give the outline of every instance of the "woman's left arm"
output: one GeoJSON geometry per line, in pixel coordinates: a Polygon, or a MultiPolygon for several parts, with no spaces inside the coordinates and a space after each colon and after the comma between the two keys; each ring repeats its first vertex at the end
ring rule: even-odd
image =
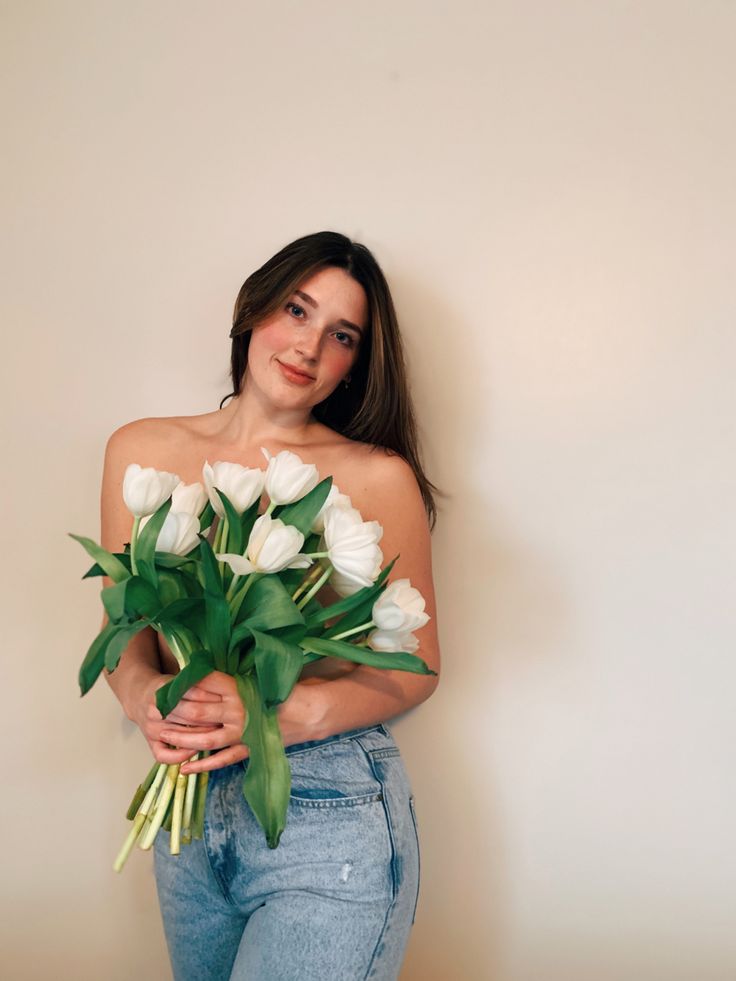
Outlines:
{"type": "Polygon", "coordinates": [[[429,525],[421,494],[412,470],[402,458],[385,456],[370,469],[370,486],[365,489],[370,505],[361,509],[365,520],[376,519],[385,530],[380,543],[385,564],[398,555],[391,573],[391,581],[406,578],[424,596],[429,622],[414,633],[420,643],[417,653],[437,675],[419,675],[397,670],[383,670],[363,665],[333,680],[317,684],[299,684],[282,708],[280,723],[286,744],[304,739],[320,739],[342,732],[386,721],[428,698],[437,687],[440,664],[429,525]],[[304,720],[309,720],[310,735],[301,735],[304,720]],[[298,738],[290,739],[292,726],[298,738]]]}

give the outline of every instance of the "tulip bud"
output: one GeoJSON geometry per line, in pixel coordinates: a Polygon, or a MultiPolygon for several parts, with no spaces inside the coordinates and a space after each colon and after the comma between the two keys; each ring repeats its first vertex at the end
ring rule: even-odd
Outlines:
{"type": "Polygon", "coordinates": [[[402,651],[410,653],[414,653],[419,647],[419,643],[416,637],[410,632],[399,632],[379,630],[374,630],[369,635],[367,641],[368,646],[373,650],[379,652],[398,652],[402,651]]]}
{"type": "Polygon", "coordinates": [[[267,573],[280,572],[287,568],[307,568],[313,560],[299,552],[305,538],[298,529],[264,513],[255,521],[244,556],[225,553],[217,555],[218,560],[227,562],[237,575],[244,575],[252,572],[267,573]]]}
{"type": "Polygon", "coordinates": [[[182,482],[177,485],[172,494],[172,505],[171,510],[179,513],[184,512],[194,516],[199,516],[207,503],[208,497],[206,492],[202,484],[198,482],[190,484],[186,484],[182,482]]]}
{"type": "Polygon", "coordinates": [[[180,481],[178,475],[162,471],[158,471],[151,467],[143,468],[137,464],[130,464],[126,469],[123,480],[123,497],[127,508],[136,517],[140,518],[152,514],[171,496],[174,489],[180,481]]]}
{"type": "Polygon", "coordinates": [[[364,522],[359,512],[355,508],[345,509],[338,507],[331,507],[325,514],[324,540],[331,564],[344,582],[351,582],[361,587],[371,585],[379,575],[383,556],[381,549],[378,545],[383,533],[382,527],[375,521],[364,522]]]}
{"type": "Polygon", "coordinates": [[[311,532],[321,534],[324,530],[324,519],[326,511],[331,507],[338,507],[344,510],[351,509],[352,505],[351,499],[346,495],[341,493],[336,484],[333,483],[324,504],[316,516],[311,527],[311,532]]]}
{"type": "Polygon", "coordinates": [[[265,489],[271,501],[277,505],[289,504],[302,498],[319,483],[319,472],[314,464],[305,464],[297,454],[284,450],[273,456],[263,446],[261,450],[268,462],[265,479],[265,489]]]}
{"type": "MultiPolygon", "coordinates": [[[[169,511],[159,532],[155,548],[157,552],[168,552],[183,556],[187,554],[200,544],[199,533],[200,527],[198,518],[185,512],[179,512],[169,511]]],[[[145,527],[151,516],[147,516],[141,520],[141,528],[145,527]]]]}
{"type": "Polygon", "coordinates": [[[217,462],[212,466],[206,461],[203,468],[203,477],[208,496],[214,511],[220,518],[224,518],[224,508],[220,497],[215,490],[219,489],[228,499],[236,512],[240,515],[259,499],[263,490],[264,472],[257,468],[248,468],[238,464],[226,462],[217,462]]]}
{"type": "Polygon", "coordinates": [[[425,602],[419,591],[411,586],[409,579],[399,579],[389,584],[373,605],[372,620],[380,630],[389,631],[411,632],[420,628],[428,622],[429,616],[424,612],[425,602]]]}

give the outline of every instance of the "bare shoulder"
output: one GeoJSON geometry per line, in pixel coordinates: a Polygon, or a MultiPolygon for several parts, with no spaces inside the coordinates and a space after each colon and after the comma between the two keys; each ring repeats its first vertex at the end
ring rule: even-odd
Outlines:
{"type": "Polygon", "coordinates": [[[113,432],[107,443],[106,456],[113,459],[126,458],[128,463],[136,462],[143,466],[154,466],[159,469],[166,469],[166,461],[176,457],[180,448],[200,433],[202,423],[198,421],[207,417],[153,417],[140,419],[127,423],[113,432]]]}
{"type": "Polygon", "coordinates": [[[403,529],[411,536],[423,536],[428,529],[428,520],[422,496],[414,471],[408,462],[398,454],[382,447],[365,444],[356,444],[351,455],[350,494],[354,504],[366,519],[377,519],[388,532],[389,528],[403,529]]]}

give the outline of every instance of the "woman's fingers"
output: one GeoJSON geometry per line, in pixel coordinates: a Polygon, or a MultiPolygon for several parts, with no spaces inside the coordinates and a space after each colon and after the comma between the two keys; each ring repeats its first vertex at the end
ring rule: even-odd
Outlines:
{"type": "Polygon", "coordinates": [[[249,755],[248,747],[239,742],[207,757],[186,764],[181,767],[181,772],[185,774],[193,773],[208,772],[246,759],[249,755]]]}
{"type": "Polygon", "coordinates": [[[187,690],[182,699],[202,702],[219,702],[223,699],[220,693],[202,688],[200,683],[187,690]]]}
{"type": "Polygon", "coordinates": [[[149,744],[155,760],[160,763],[172,764],[181,763],[191,758],[191,750],[177,748],[173,748],[158,740],[149,739],[149,744]]]}
{"type": "Polygon", "coordinates": [[[196,697],[206,696],[209,700],[214,696],[218,696],[222,698],[224,696],[237,696],[237,689],[234,677],[219,671],[214,671],[206,676],[189,690],[188,695],[196,692],[196,697]]]}
{"type": "Polygon", "coordinates": [[[159,736],[165,742],[178,748],[187,749],[197,751],[221,749],[239,741],[240,733],[228,726],[202,727],[171,726],[161,730],[159,736]]]}
{"type": "Polygon", "coordinates": [[[227,720],[228,709],[221,700],[211,702],[201,701],[189,701],[181,700],[166,717],[164,724],[176,723],[181,725],[198,726],[210,726],[224,724],[227,720]]]}

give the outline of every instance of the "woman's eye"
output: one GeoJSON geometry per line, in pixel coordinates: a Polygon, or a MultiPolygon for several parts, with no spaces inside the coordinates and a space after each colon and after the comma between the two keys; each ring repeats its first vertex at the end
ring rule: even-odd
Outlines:
{"type": "Polygon", "coordinates": [[[341,331],[335,332],[335,336],[340,342],[340,343],[350,347],[354,347],[354,339],[351,334],[341,331]]]}
{"type": "Polygon", "coordinates": [[[286,306],[286,309],[290,311],[299,319],[301,319],[301,315],[305,312],[303,308],[299,305],[290,301],[286,306]]]}

